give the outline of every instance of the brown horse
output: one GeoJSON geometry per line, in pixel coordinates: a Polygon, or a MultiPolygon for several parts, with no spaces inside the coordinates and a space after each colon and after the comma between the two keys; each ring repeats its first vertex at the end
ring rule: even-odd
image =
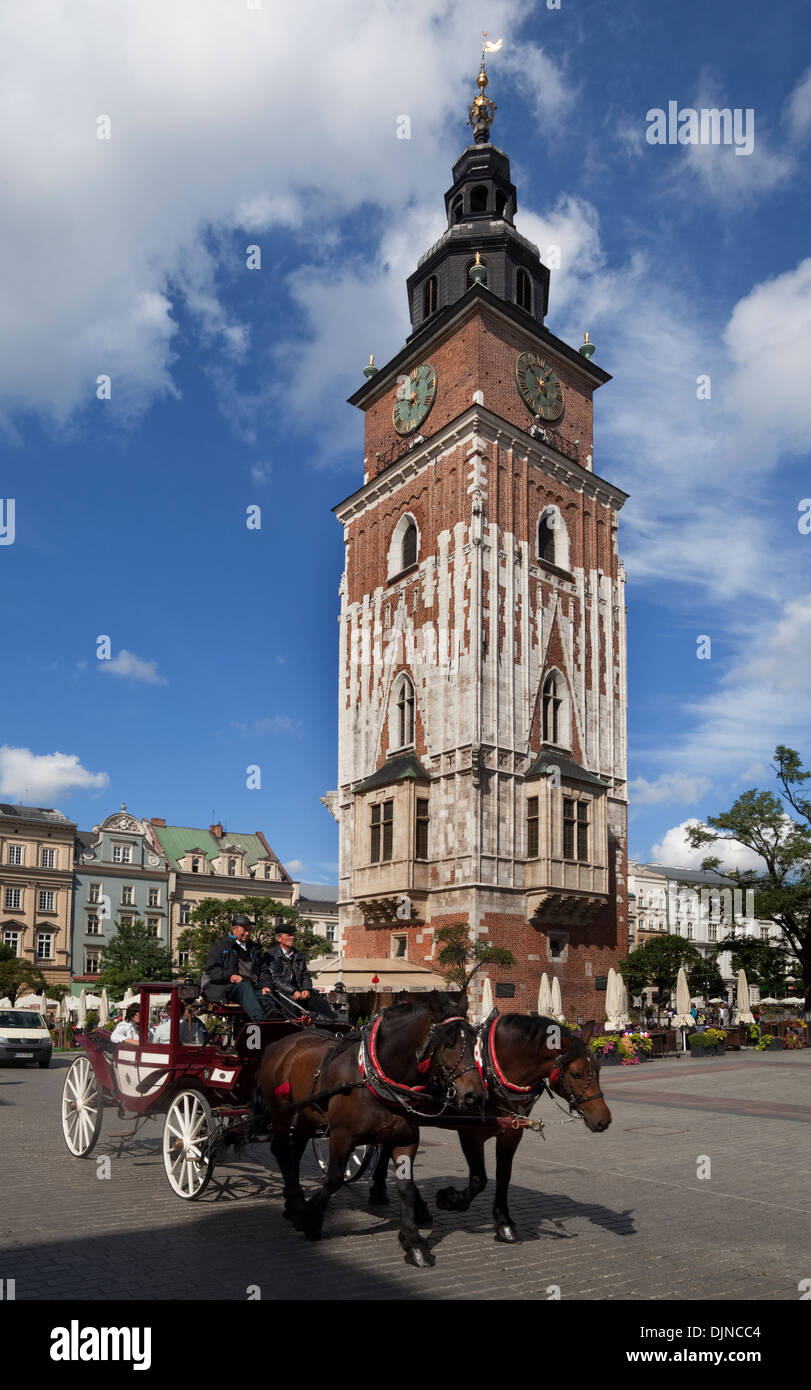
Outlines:
{"type": "MultiPolygon", "coordinates": [[[[462,1118],[442,1120],[443,1127],[459,1128],[459,1138],[470,1172],[466,1189],[444,1188],[437,1193],[437,1205],[444,1210],[465,1211],[488,1183],[483,1148],[488,1139],[496,1137],[496,1189],[493,1215],[497,1240],[512,1243],[521,1241],[508,1208],[508,1193],[514,1157],[533,1106],[546,1087],[568,1102],[570,1111],[580,1116],[590,1131],[601,1132],[611,1124],[611,1115],[599,1086],[599,1063],[588,1047],[595,1026],[592,1020],[578,1034],[559,1025],[554,1020],[535,1015],[493,1015],[479,1028],[480,1054],[487,1086],[486,1123],[469,1126],[462,1118]]],[[[387,1203],[385,1184],[389,1152],[384,1147],[375,1170],[368,1200],[373,1204],[387,1203]]],[[[428,1224],[430,1217],[418,1192],[414,1195],[420,1224],[428,1224]]]]}
{"type": "Polygon", "coordinates": [[[341,1187],[350,1153],[359,1144],[383,1145],[394,1160],[401,1210],[400,1237],[407,1263],[420,1267],[435,1265],[435,1258],[417,1229],[413,1167],[419,1144],[419,1123],[425,1114],[436,1116],[452,1106],[471,1112],[484,1104],[484,1085],[474,1057],[475,1033],[441,996],[426,996],[426,1002],[401,1004],[385,1010],[362,1035],[349,1041],[321,1033],[300,1033],[283,1038],[266,1048],[259,1070],[259,1086],[270,1116],[273,1136],[271,1145],[284,1179],[285,1216],[310,1239],[319,1239],[328,1199],[341,1187]],[[329,1158],[325,1184],[307,1201],[299,1181],[300,1161],[309,1139],[327,1123],[329,1127],[329,1158]],[[312,1097],[340,1088],[342,1092],[313,1104],[312,1097]]]}

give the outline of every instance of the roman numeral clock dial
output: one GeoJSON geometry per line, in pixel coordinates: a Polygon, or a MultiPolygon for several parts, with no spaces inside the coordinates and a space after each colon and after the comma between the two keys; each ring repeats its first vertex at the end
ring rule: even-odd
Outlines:
{"type": "Polygon", "coordinates": [[[562,387],[558,378],[554,371],[537,353],[525,352],[518,357],[515,372],[517,389],[528,408],[536,415],[546,420],[558,419],[563,412],[564,404],[562,387]]]}
{"type": "Polygon", "coordinates": [[[393,421],[395,430],[402,435],[408,435],[424,422],[431,409],[436,397],[437,389],[437,375],[435,369],[427,363],[413,368],[408,376],[402,377],[398,383],[393,410],[393,421]]]}

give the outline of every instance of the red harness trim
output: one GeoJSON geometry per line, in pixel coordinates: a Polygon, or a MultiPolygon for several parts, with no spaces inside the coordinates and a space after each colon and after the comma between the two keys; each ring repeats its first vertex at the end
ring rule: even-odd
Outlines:
{"type": "MultiPolygon", "coordinates": [[[[376,1052],[376,1035],[383,1017],[379,1015],[372,1025],[369,1040],[369,1054],[376,1073],[386,1084],[403,1091],[410,1092],[425,1092],[426,1086],[420,1085],[411,1087],[394,1081],[386,1076],[381,1067],[376,1052]]],[[[372,1086],[367,1082],[368,1089],[373,1090],[372,1086]]]]}
{"type": "Polygon", "coordinates": [[[495,1031],[499,1020],[497,1017],[492,1023],[488,1039],[490,1055],[494,1070],[498,1079],[503,1086],[509,1090],[519,1093],[528,1093],[534,1090],[534,1086],[520,1086],[509,1082],[500,1067],[497,1058],[495,1048],[495,1031]]]}

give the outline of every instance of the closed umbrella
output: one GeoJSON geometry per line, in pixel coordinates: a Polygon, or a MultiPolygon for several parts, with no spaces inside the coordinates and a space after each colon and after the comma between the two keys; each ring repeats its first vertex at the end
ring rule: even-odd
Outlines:
{"type": "Polygon", "coordinates": [[[553,977],[551,991],[551,1008],[552,1016],[561,1022],[564,1018],[560,984],[558,977],[553,977]]]}
{"type": "MultiPolygon", "coordinates": [[[[671,1024],[672,1028],[685,1030],[694,1026],[694,1020],[690,1012],[690,993],[684,969],[681,967],[678,972],[676,990],[676,1014],[671,1024]]],[[[683,1050],[687,1051],[686,1031],[682,1032],[683,1050]]]]}
{"type": "Polygon", "coordinates": [[[123,998],[121,1007],[126,1011],[126,1009],[135,997],[132,987],[128,987],[123,998]]]}
{"type": "Polygon", "coordinates": [[[605,1026],[607,1031],[617,1031],[622,1025],[619,1016],[619,994],[617,973],[612,966],[608,972],[606,989],[605,1004],[606,1022],[605,1026]]]}
{"type": "Polygon", "coordinates": [[[631,1021],[628,1011],[628,1000],[627,987],[624,979],[620,972],[617,972],[618,1014],[623,1027],[629,1026],[631,1021]]]}
{"type": "Polygon", "coordinates": [[[547,974],[544,972],[541,979],[538,998],[538,1013],[543,1017],[550,1017],[552,1010],[552,999],[550,986],[547,974]]]}
{"type": "Polygon", "coordinates": [[[77,1022],[79,1027],[83,1029],[86,1027],[87,1019],[87,991],[83,988],[80,993],[79,997],[77,1022]]]}
{"type": "Polygon", "coordinates": [[[102,989],[99,1011],[99,1025],[103,1027],[109,1020],[109,1003],[106,988],[102,989]]]}
{"type": "Polygon", "coordinates": [[[493,995],[491,981],[486,975],[483,982],[481,1006],[481,1021],[483,1021],[489,1016],[493,1009],[493,995]]]}
{"type": "Polygon", "coordinates": [[[751,1011],[749,989],[745,971],[741,969],[738,973],[737,982],[737,1008],[736,1023],[754,1023],[755,1019],[751,1011]]]}

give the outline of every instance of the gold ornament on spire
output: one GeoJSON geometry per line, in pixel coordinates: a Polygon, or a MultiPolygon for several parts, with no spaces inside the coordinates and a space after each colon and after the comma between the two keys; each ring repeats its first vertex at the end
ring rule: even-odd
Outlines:
{"type": "Polygon", "coordinates": [[[490,128],[497,109],[496,104],[484,94],[488,83],[485,62],[485,54],[499,51],[503,43],[501,39],[494,43],[487,40],[487,34],[484,30],[480,70],[477,79],[478,93],[469,107],[469,124],[473,127],[475,143],[488,143],[490,128]]]}

